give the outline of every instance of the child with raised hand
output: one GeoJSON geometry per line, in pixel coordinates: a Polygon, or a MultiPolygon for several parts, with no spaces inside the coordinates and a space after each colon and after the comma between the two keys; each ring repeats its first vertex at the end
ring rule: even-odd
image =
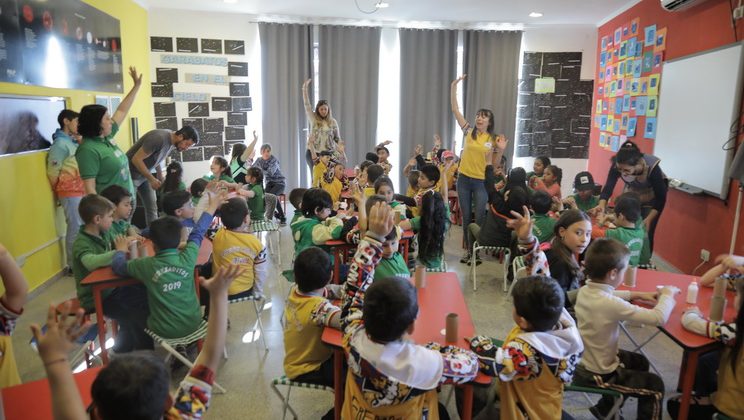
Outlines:
{"type": "MultiPolygon", "coordinates": [[[[729,272],[736,273],[737,277],[727,277],[729,284],[733,283],[736,294],[734,305],[737,317],[731,322],[714,322],[706,319],[698,308],[689,309],[682,316],[682,325],[687,330],[723,343],[723,350],[712,351],[701,356],[698,363],[693,390],[695,397],[690,408],[690,418],[710,418],[715,412],[732,419],[744,418],[744,407],[741,403],[744,399],[744,347],[741,331],[744,331],[744,279],[740,275],[744,265],[744,257],[729,255],[719,257],[722,273],[729,272]]],[[[670,415],[676,420],[680,403],[678,396],[668,399],[667,406],[670,415]]]]}
{"type": "MultiPolygon", "coordinates": [[[[566,293],[578,289],[580,283],[584,277],[578,258],[584,251],[590,243],[592,227],[590,218],[583,212],[576,210],[568,210],[563,213],[556,223],[553,230],[554,236],[549,249],[543,251],[533,233],[533,221],[526,206],[524,206],[522,215],[512,210],[513,217],[506,224],[515,231],[518,239],[517,249],[524,256],[527,270],[530,275],[542,275],[554,278],[566,293]]],[[[565,301],[567,309],[572,307],[572,301],[567,294],[565,301]]],[[[575,297],[575,292],[569,295],[575,297]]]]}
{"type": "Polygon", "coordinates": [[[334,372],[332,350],[320,340],[325,326],[340,329],[340,309],[330,301],[341,297],[341,285],[328,285],[333,275],[333,265],[327,252],[317,247],[309,247],[298,254],[294,262],[295,284],[291,289],[285,305],[284,344],[285,349],[284,370],[287,377],[295,381],[332,387],[334,383],[334,372]]]}
{"type": "Polygon", "coordinates": [[[386,146],[392,143],[389,139],[376,146],[375,151],[378,157],[377,164],[382,167],[385,175],[389,175],[392,168],[392,164],[388,160],[390,155],[390,151],[386,146]]]}
{"type": "MultiPolygon", "coordinates": [[[[666,286],[659,292],[636,292],[615,290],[623,281],[630,257],[630,252],[625,245],[613,239],[601,238],[594,241],[587,251],[585,262],[585,270],[588,280],[578,293],[575,309],[579,331],[584,343],[584,354],[574,379],[575,384],[616,390],[622,393],[624,399],[630,396],[638,398],[637,419],[660,419],[665,387],[661,377],[648,371],[649,362],[644,355],[619,349],[620,322],[627,321],[660,326],[666,323],[675,305],[674,295],[680,292],[676,287],[666,286]],[[658,302],[651,310],[629,303],[633,299],[655,302],[658,298],[658,302]]],[[[605,418],[614,403],[614,397],[604,396],[589,410],[598,418],[605,418]]]]}
{"type": "Polygon", "coordinates": [[[548,165],[544,171],[542,177],[534,175],[529,179],[531,189],[538,191],[546,191],[552,198],[561,199],[561,190],[562,170],[555,165],[548,165]]]}
{"type": "MultiPolygon", "coordinates": [[[[244,270],[237,265],[218,270],[210,280],[200,278],[201,284],[210,292],[212,311],[203,348],[189,374],[180,384],[175,398],[169,395],[170,382],[167,371],[161,359],[149,352],[141,352],[117,357],[100,371],[91,388],[92,403],[90,417],[103,420],[131,418],[152,419],[164,418],[201,419],[209,407],[212,387],[222,356],[227,328],[227,293],[231,282],[244,270]]],[[[82,419],[89,418],[74,380],[67,356],[73,346],[73,342],[88,329],[82,321],[84,312],[80,310],[74,318],[63,315],[58,319],[54,305],[49,306],[47,318],[47,331],[43,333],[39,325],[31,325],[32,333],[38,342],[39,354],[46,370],[52,397],[52,411],[55,419],[82,419]]]]}
{"type": "Polygon", "coordinates": [[[182,251],[178,249],[183,228],[182,223],[173,216],[162,217],[151,223],[149,235],[155,249],[155,256],[127,260],[125,252],[119,251],[115,253],[112,264],[113,272],[122,277],[133,277],[139,279],[146,286],[150,313],[147,319],[147,327],[159,336],[166,338],[174,338],[185,337],[197,330],[201,322],[201,312],[194,285],[194,272],[201,243],[217,209],[228,198],[225,190],[215,194],[211,192],[207,195],[208,206],[188,236],[187,242],[182,251]]]}
{"type": "MultiPolygon", "coordinates": [[[[79,208],[80,216],[84,223],[73,245],[73,259],[72,272],[75,279],[77,296],[81,307],[88,313],[95,311],[93,296],[91,287],[82,285],[82,280],[95,270],[112,264],[116,251],[128,252],[128,245],[132,238],[121,236],[112,237],[110,233],[116,208],[113,203],[101,195],[89,194],[82,199],[79,208]]],[[[102,307],[104,315],[119,322],[119,333],[116,338],[114,349],[115,353],[123,353],[135,350],[152,348],[152,340],[144,331],[148,314],[147,296],[144,286],[139,284],[104,290],[102,294],[102,307]]]]}
{"type": "Polygon", "coordinates": [[[444,382],[462,383],[474,380],[478,371],[477,356],[470,351],[454,346],[442,347],[434,342],[424,346],[413,343],[407,337],[413,330],[418,311],[416,290],[408,278],[392,277],[374,280],[374,271],[381,257],[384,238],[395,226],[392,209],[386,204],[379,203],[371,208],[366,236],[359,244],[344,286],[341,322],[344,334],[343,346],[349,361],[342,418],[437,418],[437,387],[444,382]]]}
{"type": "Polygon", "coordinates": [[[118,185],[111,185],[103,190],[100,195],[112,202],[115,207],[112,224],[109,233],[109,238],[114,238],[118,236],[126,236],[139,237],[139,231],[129,222],[129,218],[132,212],[132,197],[130,192],[126,189],[118,185]]]}
{"type": "Polygon", "coordinates": [[[4,246],[0,243],[0,277],[5,291],[0,300],[0,356],[0,388],[17,385],[21,383],[13,350],[11,335],[14,331],[16,320],[22,313],[28,291],[28,285],[22,272],[11,254],[4,246]]]}
{"type": "MultiPolygon", "coordinates": [[[[495,345],[490,337],[477,336],[470,339],[471,349],[479,355],[481,368],[486,374],[499,378],[498,384],[501,418],[516,419],[524,418],[537,419],[562,419],[563,386],[571,382],[584,348],[579,331],[573,319],[564,307],[564,293],[554,279],[542,276],[533,276],[517,280],[512,292],[513,302],[513,318],[516,323],[500,347],[495,345]]],[[[489,403],[479,417],[498,418],[497,409],[489,403]]]]}

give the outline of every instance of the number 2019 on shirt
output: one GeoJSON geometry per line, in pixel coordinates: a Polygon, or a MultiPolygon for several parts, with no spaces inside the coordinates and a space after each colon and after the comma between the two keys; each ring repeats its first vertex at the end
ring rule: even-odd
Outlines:
{"type": "Polygon", "coordinates": [[[181,287],[181,281],[176,281],[178,282],[168,283],[163,285],[163,292],[167,292],[182,288],[181,287]]]}

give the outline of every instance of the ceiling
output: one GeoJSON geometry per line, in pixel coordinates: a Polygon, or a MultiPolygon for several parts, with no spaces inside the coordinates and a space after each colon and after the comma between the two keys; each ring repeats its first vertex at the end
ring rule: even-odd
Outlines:
{"type": "MultiPolygon", "coordinates": [[[[596,24],[639,1],[637,0],[461,0],[457,1],[445,0],[387,0],[390,6],[373,14],[364,14],[358,10],[354,0],[239,0],[233,4],[226,3],[222,0],[135,0],[147,7],[203,11],[238,13],[257,15],[259,19],[303,17],[318,20],[334,19],[343,20],[371,20],[391,24],[402,21],[423,21],[436,22],[440,25],[449,23],[454,25],[470,23],[508,23],[535,26],[553,24],[596,24]],[[545,14],[540,18],[529,18],[529,13],[535,11],[545,14]]],[[[356,0],[360,8],[367,11],[375,10],[374,6],[377,0],[356,0]]]]}

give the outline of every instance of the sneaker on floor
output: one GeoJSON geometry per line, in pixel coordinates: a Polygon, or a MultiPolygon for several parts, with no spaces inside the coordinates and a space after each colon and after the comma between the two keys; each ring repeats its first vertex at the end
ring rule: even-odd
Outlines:
{"type": "Polygon", "coordinates": [[[474,259],[476,266],[481,264],[482,262],[482,261],[478,253],[476,253],[474,258],[471,257],[470,261],[466,264],[471,265],[473,262],[474,259]]]}
{"type": "Polygon", "coordinates": [[[468,252],[466,252],[460,260],[460,263],[467,264],[469,265],[470,264],[471,254],[468,252]]]}
{"type": "MultiPolygon", "coordinates": [[[[716,413],[716,409],[709,396],[700,396],[692,395],[691,398],[689,410],[689,418],[694,419],[710,419],[716,413]]],[[[681,395],[677,395],[669,398],[667,401],[667,411],[672,418],[674,419],[678,418],[679,411],[681,403],[681,395]]]]}

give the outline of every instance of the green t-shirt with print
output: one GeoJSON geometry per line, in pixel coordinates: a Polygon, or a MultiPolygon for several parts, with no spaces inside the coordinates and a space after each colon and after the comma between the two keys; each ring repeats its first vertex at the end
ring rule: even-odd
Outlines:
{"type": "Polygon", "coordinates": [[[607,229],[606,233],[606,237],[615,239],[626,245],[630,251],[630,257],[629,266],[638,266],[640,262],[642,249],[643,249],[644,241],[646,236],[644,228],[635,227],[635,228],[618,227],[613,229],[607,229]]]}
{"type": "Polygon", "coordinates": [[[378,264],[375,268],[374,276],[374,280],[395,276],[409,277],[410,273],[405,261],[399,252],[395,252],[390,258],[381,258],[378,264]]]}
{"type": "Polygon", "coordinates": [[[255,221],[259,221],[264,220],[265,216],[265,210],[264,191],[262,185],[256,184],[257,185],[248,184],[247,190],[254,192],[254,197],[247,199],[247,203],[251,213],[250,214],[251,220],[255,221]]]}
{"type": "Polygon", "coordinates": [[[96,185],[96,191],[99,195],[103,190],[112,185],[118,185],[126,189],[134,197],[135,192],[129,168],[129,162],[127,156],[114,142],[114,137],[119,129],[118,124],[113,123],[111,134],[105,137],[86,137],[77,149],[76,154],[80,175],[83,180],[90,179],[95,179],[96,185]]]}
{"type": "MultiPolygon", "coordinates": [[[[102,256],[105,254],[109,265],[113,256],[113,252],[111,244],[111,237],[108,231],[101,236],[91,235],[84,230],[85,226],[81,226],[73,245],[72,251],[73,255],[72,270],[76,285],[77,296],[81,306],[86,310],[90,310],[94,309],[94,301],[91,287],[81,285],[82,280],[91,273],[82,262],[83,257],[91,255],[102,256]]],[[[102,300],[109,296],[113,289],[104,289],[102,292],[102,300]]]]}
{"type": "Polygon", "coordinates": [[[537,238],[540,243],[547,242],[553,237],[556,220],[549,216],[545,214],[535,214],[533,217],[533,235],[537,238]]]}
{"type": "Polygon", "coordinates": [[[579,209],[585,212],[591,209],[596,207],[599,203],[599,197],[592,195],[589,199],[585,201],[581,200],[578,194],[574,194],[573,197],[575,201],[578,208],[579,209]]]}

